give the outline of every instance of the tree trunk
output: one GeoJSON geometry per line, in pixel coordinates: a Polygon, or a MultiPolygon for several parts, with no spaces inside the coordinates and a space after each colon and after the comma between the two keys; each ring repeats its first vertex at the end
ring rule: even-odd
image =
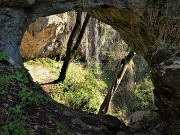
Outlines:
{"type": "Polygon", "coordinates": [[[79,28],[77,30],[77,27],[79,27],[81,22],[81,18],[82,14],[78,14],[77,17],[76,23],[72,33],[69,39],[68,44],[67,50],[66,52],[66,56],[61,70],[59,78],[57,80],[53,81],[53,83],[57,83],[61,82],[63,83],[65,79],[67,70],[68,70],[69,65],[71,61],[71,60],[77,51],[82,40],[83,36],[84,33],[90,17],[91,16],[87,14],[81,29],[76,42],[74,46],[73,45],[73,40],[75,40],[75,33],[76,35],[79,28]]]}
{"type": "Polygon", "coordinates": [[[71,59],[70,58],[71,51],[73,47],[73,43],[81,28],[81,24],[82,12],[77,12],[77,15],[75,25],[70,36],[68,41],[67,46],[66,56],[68,57],[69,54],[69,58],[67,59],[71,59]]]}
{"type": "Polygon", "coordinates": [[[82,26],[81,30],[79,34],[76,42],[72,50],[72,56],[74,56],[78,49],[83,37],[83,35],[85,32],[85,30],[89,21],[90,17],[91,16],[87,14],[82,26]]]}
{"type": "Polygon", "coordinates": [[[77,12],[76,22],[71,34],[68,41],[67,46],[66,54],[63,65],[61,69],[60,75],[59,75],[58,79],[52,82],[53,83],[57,83],[62,82],[62,84],[65,79],[67,70],[71,61],[72,57],[72,51],[73,43],[75,39],[77,34],[78,34],[79,31],[81,26],[81,22],[82,12],[77,12]]]}
{"type": "Polygon", "coordinates": [[[109,105],[112,97],[116,91],[119,86],[119,85],[122,80],[128,66],[130,61],[131,61],[134,55],[134,51],[130,51],[128,55],[117,64],[113,79],[112,85],[107,94],[101,106],[100,105],[100,109],[98,113],[100,115],[106,114],[108,111],[109,105]]]}
{"type": "Polygon", "coordinates": [[[65,79],[68,68],[71,61],[71,59],[65,59],[63,63],[63,65],[61,69],[60,75],[58,79],[52,82],[53,83],[57,83],[62,82],[63,83],[65,79]]]}

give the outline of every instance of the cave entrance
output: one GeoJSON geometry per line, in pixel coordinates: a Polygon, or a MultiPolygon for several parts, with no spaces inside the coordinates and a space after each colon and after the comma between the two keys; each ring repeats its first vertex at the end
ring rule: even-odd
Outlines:
{"type": "MultiPolygon", "coordinates": [[[[93,74],[97,82],[104,83],[107,87],[97,85],[97,87],[100,87],[101,91],[96,90],[94,94],[99,96],[91,98],[99,102],[90,102],[91,93],[87,94],[88,87],[84,92],[88,95],[86,97],[82,97],[83,95],[83,90],[78,98],[85,98],[91,104],[85,103],[82,101],[77,104],[76,95],[81,88],[84,88],[84,85],[78,87],[74,86],[74,96],[69,99],[67,95],[72,91],[66,89],[66,93],[58,87],[54,88],[56,86],[48,85],[43,86],[46,91],[51,94],[52,97],[59,102],[64,104],[73,109],[80,109],[91,112],[96,113],[104,97],[103,95],[107,93],[107,89],[111,85],[116,63],[123,58],[128,52],[128,48],[127,44],[123,41],[118,32],[110,26],[99,21],[97,19],[91,18],[83,39],[81,45],[77,54],[74,58],[70,70],[72,72],[73,68],[76,67],[79,73],[74,73],[82,80],[85,71],[89,69],[94,72],[93,74]],[[87,106],[96,106],[92,109],[87,109],[87,106]],[[80,69],[84,73],[80,73],[80,69]],[[63,94],[65,94],[63,99],[62,96],[63,94]],[[81,66],[84,65],[84,68],[81,66]],[[82,107],[85,106],[86,108],[82,107]]],[[[30,72],[34,80],[41,84],[45,83],[50,82],[56,79],[62,65],[54,61],[49,59],[45,59],[45,57],[53,58],[57,55],[61,55],[61,59],[63,62],[63,57],[65,53],[67,41],[71,32],[75,22],[76,14],[73,10],[72,12],[68,12],[45,17],[38,18],[35,22],[31,24],[25,33],[20,47],[21,53],[25,61],[25,66],[30,72]]],[[[136,111],[151,109],[154,107],[152,92],[153,90],[153,86],[151,81],[149,77],[149,72],[147,64],[143,58],[137,55],[130,64],[122,83],[114,97],[111,104],[110,111],[117,114],[118,117],[125,118],[131,114],[136,111]],[[138,104],[134,105],[133,102],[138,102],[138,104]],[[145,96],[140,101],[141,96],[145,96]],[[143,104],[146,102],[145,107],[143,104]],[[144,100],[148,99],[148,101],[144,100]]],[[[88,83],[92,88],[93,81],[88,76],[87,79],[88,83]]],[[[70,85],[78,84],[78,82],[73,82],[69,81],[73,84],[70,85]]],[[[66,80],[64,85],[68,88],[66,80]]],[[[77,80],[75,75],[74,80],[77,80]]],[[[74,76],[72,73],[70,76],[74,76]]],[[[73,77],[67,79],[72,79],[73,77]]]]}
{"type": "Polygon", "coordinates": [[[167,118],[170,116],[174,118],[180,118],[180,112],[179,101],[180,97],[179,86],[179,50],[179,9],[179,1],[172,1],[174,2],[166,1],[161,2],[153,1],[148,1],[144,0],[142,4],[140,0],[139,3],[134,2],[117,0],[109,1],[96,1],[92,0],[84,1],[74,1],[68,0],[66,1],[30,1],[19,2],[11,1],[12,2],[6,1],[1,2],[0,15],[1,26],[0,37],[0,51],[6,52],[9,57],[8,62],[12,65],[17,68],[23,67],[23,62],[19,50],[19,45],[22,39],[23,35],[29,24],[37,19],[37,18],[54,14],[66,12],[72,10],[83,11],[87,11],[89,14],[105,23],[110,25],[121,34],[121,36],[126,43],[130,46],[132,50],[141,55],[145,58],[151,68],[152,72],[151,73],[155,88],[154,92],[156,105],[158,106],[159,112],[167,118]]]}

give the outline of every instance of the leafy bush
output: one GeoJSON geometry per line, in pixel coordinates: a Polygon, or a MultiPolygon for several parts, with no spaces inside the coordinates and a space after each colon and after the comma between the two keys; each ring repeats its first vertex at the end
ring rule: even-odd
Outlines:
{"type": "Polygon", "coordinates": [[[10,122],[8,123],[4,126],[3,127],[3,133],[2,131],[1,135],[12,135],[10,134],[17,135],[21,135],[19,134],[23,135],[27,135],[28,134],[27,131],[23,126],[23,125],[20,124],[22,123],[14,122],[10,122]]]}
{"type": "Polygon", "coordinates": [[[128,93],[122,92],[122,90],[120,87],[120,92],[119,92],[114,96],[113,101],[116,105],[118,105],[121,110],[122,114],[126,117],[128,115],[132,114],[134,112],[144,110],[150,110],[155,109],[154,101],[154,97],[153,92],[154,87],[152,83],[152,82],[149,77],[145,77],[147,78],[143,79],[136,84],[135,85],[133,89],[128,93]]]}
{"type": "Polygon", "coordinates": [[[7,61],[8,59],[8,55],[4,52],[0,52],[0,61],[7,61]]]}
{"type": "Polygon", "coordinates": [[[95,113],[99,111],[98,110],[101,104],[101,91],[105,89],[106,87],[106,83],[101,80],[96,78],[92,71],[84,68],[82,64],[78,63],[71,63],[67,73],[66,78],[63,84],[61,83],[54,85],[54,87],[51,91],[52,95],[54,99],[62,102],[67,106],[75,110],[81,110],[95,113]]]}
{"type": "Polygon", "coordinates": [[[151,80],[148,78],[146,78],[143,80],[138,84],[136,86],[133,95],[134,93],[133,98],[134,104],[132,109],[135,111],[138,110],[142,110],[153,109],[155,107],[154,104],[154,98],[153,91],[154,87],[151,80]]]}

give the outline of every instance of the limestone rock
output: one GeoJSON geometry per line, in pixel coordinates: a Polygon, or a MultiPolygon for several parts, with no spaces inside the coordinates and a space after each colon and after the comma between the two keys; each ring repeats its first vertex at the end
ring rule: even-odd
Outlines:
{"type": "Polygon", "coordinates": [[[126,121],[128,126],[131,128],[135,129],[136,130],[141,129],[147,126],[147,127],[150,126],[148,127],[153,126],[148,124],[151,122],[149,121],[154,121],[157,117],[157,113],[150,111],[138,111],[136,112],[135,112],[131,115],[129,117],[126,121]]]}
{"type": "Polygon", "coordinates": [[[30,24],[29,28],[26,31],[22,40],[20,48],[21,54],[24,58],[26,60],[32,59],[40,57],[50,57],[55,56],[62,50],[63,46],[67,39],[66,38],[68,34],[66,28],[67,28],[68,16],[69,16],[68,13],[64,13],[64,14],[53,15],[45,17],[41,17],[37,19],[34,23],[30,24]]]}
{"type": "Polygon", "coordinates": [[[8,54],[9,58],[8,62],[12,65],[18,68],[23,66],[21,57],[19,53],[19,45],[23,35],[28,25],[39,17],[62,13],[72,10],[83,11],[87,11],[89,14],[105,23],[110,25],[120,33],[124,41],[137,53],[143,56],[147,61],[152,71],[152,78],[155,88],[154,92],[155,98],[155,103],[160,111],[165,115],[165,119],[173,118],[175,119],[180,118],[180,108],[179,104],[180,102],[179,96],[175,96],[180,92],[180,88],[175,86],[171,87],[175,79],[177,80],[176,84],[180,83],[178,76],[180,77],[179,66],[176,66],[175,71],[171,66],[179,65],[179,61],[180,55],[179,56],[180,43],[179,39],[180,23],[179,19],[180,11],[180,0],[145,0],[147,1],[141,0],[97,0],[99,1],[91,0],[86,1],[78,0],[58,0],[34,1],[34,4],[27,4],[27,1],[17,0],[19,1],[11,0],[0,0],[0,47],[0,51],[6,52],[8,54]],[[157,65],[167,60],[173,62],[170,66],[164,65],[157,65]],[[175,52],[170,55],[166,55],[173,47],[175,52]],[[161,76],[158,71],[166,72],[161,76]],[[157,55],[157,53],[165,56],[159,59],[162,55],[157,55]],[[169,51],[164,53],[164,49],[169,51]],[[158,59],[158,63],[155,63],[156,59],[158,59]],[[161,80],[163,81],[156,81],[161,80]]]}

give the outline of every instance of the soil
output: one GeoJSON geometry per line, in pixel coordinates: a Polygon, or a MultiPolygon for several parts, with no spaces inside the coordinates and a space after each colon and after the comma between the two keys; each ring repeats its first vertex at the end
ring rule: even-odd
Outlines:
{"type": "MultiPolygon", "coordinates": [[[[58,73],[54,71],[48,66],[46,66],[39,61],[35,61],[36,64],[29,63],[25,63],[25,67],[29,70],[28,74],[27,70],[19,70],[15,69],[7,63],[0,62],[0,135],[128,135],[147,134],[144,131],[135,133],[130,133],[130,127],[126,127],[124,123],[117,118],[110,115],[99,116],[95,114],[91,114],[86,112],[72,110],[61,104],[56,102],[49,96],[48,92],[51,88],[50,84],[46,85],[42,85],[42,84],[54,81],[58,77],[58,73]],[[19,74],[23,72],[23,76],[19,74]]],[[[162,135],[163,134],[172,135],[176,135],[180,132],[175,131],[180,128],[177,122],[159,122],[155,128],[151,127],[149,133],[152,134],[162,135]]]]}
{"type": "Polygon", "coordinates": [[[49,91],[52,87],[52,85],[50,84],[46,84],[46,83],[54,81],[57,77],[57,76],[58,75],[53,72],[52,71],[49,66],[43,65],[41,62],[37,61],[33,61],[33,65],[31,62],[24,63],[25,68],[26,68],[32,77],[34,82],[36,82],[40,84],[43,89],[47,92],[49,92],[49,91]],[[44,85],[45,84],[47,85],[44,85]]]}
{"type": "MultiPolygon", "coordinates": [[[[19,76],[19,78],[12,77],[17,75],[17,70],[10,66],[6,64],[0,63],[0,76],[2,79],[0,79],[0,133],[5,133],[6,131],[10,134],[16,134],[16,132],[21,132],[18,134],[43,135],[104,135],[116,135],[120,131],[123,133],[125,129],[125,124],[115,117],[109,115],[101,116],[80,111],[74,111],[68,108],[61,104],[54,101],[46,92],[51,88],[51,85],[43,85],[40,88],[37,83],[35,83],[29,79],[25,81],[27,76],[19,76]],[[41,97],[36,100],[33,99],[33,102],[29,102],[32,100],[28,100],[32,97],[34,98],[34,95],[41,95],[41,97]],[[18,110],[16,106],[20,106],[20,110],[16,112],[12,111],[12,108],[18,110]],[[23,90],[27,91],[23,94],[21,93],[23,90]],[[16,126],[12,127],[13,122],[16,126]],[[4,78],[10,78],[9,80],[7,79],[5,80],[4,78]],[[18,127],[19,124],[22,127],[18,127]]],[[[34,81],[41,84],[53,81],[57,76],[57,74],[51,72],[49,68],[39,64],[35,66],[29,64],[25,64],[25,66],[29,71],[34,81]]]]}

